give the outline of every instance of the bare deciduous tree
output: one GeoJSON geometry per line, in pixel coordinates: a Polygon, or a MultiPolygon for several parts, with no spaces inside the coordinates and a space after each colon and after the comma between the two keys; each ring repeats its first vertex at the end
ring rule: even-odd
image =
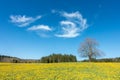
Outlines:
{"type": "Polygon", "coordinates": [[[78,51],[79,51],[81,57],[88,57],[90,62],[93,60],[91,59],[95,59],[95,58],[100,56],[104,53],[98,49],[99,44],[93,39],[89,38],[86,38],[84,42],[80,45],[80,47],[78,51]]]}

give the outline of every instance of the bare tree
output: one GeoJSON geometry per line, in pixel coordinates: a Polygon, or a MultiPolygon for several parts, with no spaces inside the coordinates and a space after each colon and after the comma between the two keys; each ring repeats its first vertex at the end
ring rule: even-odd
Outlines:
{"type": "Polygon", "coordinates": [[[86,38],[84,42],[80,45],[80,47],[78,51],[79,51],[81,57],[88,57],[90,62],[93,60],[91,59],[95,59],[95,58],[100,56],[104,53],[98,49],[99,44],[93,39],[89,38],[86,38]]]}

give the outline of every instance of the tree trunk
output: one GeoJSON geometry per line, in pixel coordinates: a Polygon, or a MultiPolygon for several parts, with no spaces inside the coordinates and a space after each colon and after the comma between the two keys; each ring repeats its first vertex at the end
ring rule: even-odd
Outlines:
{"type": "Polygon", "coordinates": [[[91,56],[87,56],[89,57],[89,62],[93,61],[92,60],[91,56]]]}

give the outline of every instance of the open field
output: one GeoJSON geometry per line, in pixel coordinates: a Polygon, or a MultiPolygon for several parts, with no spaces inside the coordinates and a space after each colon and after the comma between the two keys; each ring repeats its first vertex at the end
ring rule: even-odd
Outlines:
{"type": "Polygon", "coordinates": [[[0,63],[0,80],[120,80],[120,63],[52,63],[48,64],[44,63],[46,64],[40,63],[29,63],[31,64],[25,63],[0,63]]]}

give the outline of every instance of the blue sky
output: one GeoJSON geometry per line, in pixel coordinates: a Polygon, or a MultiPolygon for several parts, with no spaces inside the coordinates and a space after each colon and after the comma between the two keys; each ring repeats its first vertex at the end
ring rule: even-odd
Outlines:
{"type": "Polygon", "coordinates": [[[44,56],[46,56],[53,53],[72,54],[76,56],[77,56],[78,61],[79,60],[84,58],[79,57],[78,51],[77,51],[79,47],[81,42],[84,41],[85,38],[90,37],[96,39],[99,43],[100,44],[99,48],[106,54],[104,57],[120,57],[120,19],[120,5],[120,1],[116,0],[65,0],[13,0],[1,0],[0,3],[0,53],[4,55],[17,56],[15,57],[26,58],[38,59],[44,56]]]}

